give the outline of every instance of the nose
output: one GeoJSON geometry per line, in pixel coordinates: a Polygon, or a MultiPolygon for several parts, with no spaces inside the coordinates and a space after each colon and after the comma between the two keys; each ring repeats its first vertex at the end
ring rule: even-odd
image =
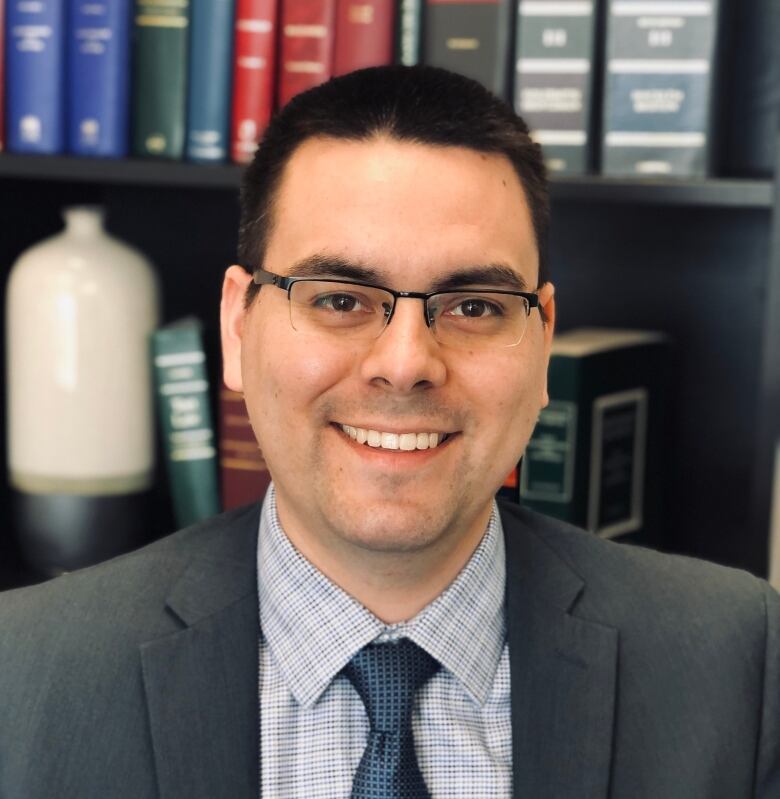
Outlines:
{"type": "Polygon", "coordinates": [[[398,298],[392,318],[379,337],[373,341],[363,360],[361,371],[364,378],[369,382],[387,387],[402,393],[440,386],[446,381],[447,369],[441,348],[427,324],[421,308],[421,300],[414,298],[398,298]]]}

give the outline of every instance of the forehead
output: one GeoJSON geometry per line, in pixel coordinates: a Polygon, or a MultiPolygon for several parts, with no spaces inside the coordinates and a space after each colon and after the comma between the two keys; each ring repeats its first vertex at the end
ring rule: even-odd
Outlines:
{"type": "Polygon", "coordinates": [[[379,138],[359,142],[320,138],[307,140],[297,149],[285,168],[274,205],[274,222],[267,246],[265,264],[268,269],[285,273],[297,262],[316,255],[335,256],[364,264],[384,275],[389,285],[403,283],[403,289],[421,288],[452,271],[483,263],[503,263],[518,271],[529,284],[535,284],[537,272],[537,251],[529,212],[522,186],[509,160],[503,155],[487,154],[460,147],[443,147],[379,138]]]}

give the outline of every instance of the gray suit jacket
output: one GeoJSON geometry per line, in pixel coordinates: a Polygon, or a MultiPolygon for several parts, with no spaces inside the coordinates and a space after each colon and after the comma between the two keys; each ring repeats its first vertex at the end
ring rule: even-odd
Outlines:
{"type": "MultiPolygon", "coordinates": [[[[501,509],[507,544],[507,609],[511,667],[514,797],[529,799],[775,799],[780,796],[780,598],[764,583],[742,572],[608,542],[527,511],[506,506],[501,509]]],[[[251,506],[185,530],[127,556],[41,585],[0,595],[0,798],[5,799],[254,799],[258,796],[257,603],[254,560],[259,508],[251,506]]]]}

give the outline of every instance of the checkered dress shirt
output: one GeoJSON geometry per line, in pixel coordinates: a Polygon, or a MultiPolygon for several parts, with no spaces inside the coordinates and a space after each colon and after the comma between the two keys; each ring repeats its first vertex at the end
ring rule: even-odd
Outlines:
{"type": "Polygon", "coordinates": [[[362,701],[346,677],[338,673],[357,651],[370,642],[408,637],[443,664],[438,673],[423,686],[415,700],[413,727],[418,764],[433,798],[462,799],[511,797],[511,729],[509,664],[504,607],[505,568],[504,545],[499,514],[495,505],[484,538],[461,573],[441,595],[408,622],[386,625],[317,570],[294,548],[280,526],[272,485],[264,503],[258,539],[258,587],[261,630],[259,652],[259,688],[261,795],[264,799],[349,799],[353,778],[366,745],[369,726],[362,701]]]}

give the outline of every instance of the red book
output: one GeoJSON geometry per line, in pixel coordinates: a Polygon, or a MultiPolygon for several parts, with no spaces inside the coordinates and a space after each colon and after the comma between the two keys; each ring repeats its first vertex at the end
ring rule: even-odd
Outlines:
{"type": "Polygon", "coordinates": [[[252,502],[260,500],[264,497],[271,479],[251,426],[242,394],[231,391],[223,385],[220,394],[219,412],[220,418],[220,440],[219,444],[222,509],[227,510],[252,502]]]}
{"type": "Polygon", "coordinates": [[[333,74],[340,75],[366,67],[392,64],[393,58],[395,3],[391,0],[337,0],[335,47],[333,74]]]}
{"type": "Polygon", "coordinates": [[[282,17],[279,74],[279,105],[283,106],[296,94],[326,81],[332,76],[336,0],[282,0],[282,17]]]}
{"type": "Polygon", "coordinates": [[[234,30],[234,57],[231,126],[231,159],[237,163],[248,163],[252,159],[258,142],[271,116],[274,98],[277,15],[277,0],[237,0],[234,30]]]}

